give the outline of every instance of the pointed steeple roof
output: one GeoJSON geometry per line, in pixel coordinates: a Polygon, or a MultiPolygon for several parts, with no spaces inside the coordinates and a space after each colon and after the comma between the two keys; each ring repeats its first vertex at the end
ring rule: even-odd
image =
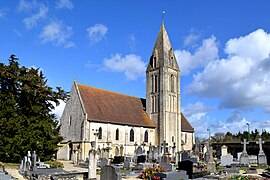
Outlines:
{"type": "Polygon", "coordinates": [[[156,67],[169,66],[174,69],[179,70],[179,68],[177,62],[175,58],[174,52],[170,42],[169,37],[166,30],[164,23],[164,21],[163,20],[155,43],[155,44],[148,66],[147,70],[150,70],[155,68],[156,67]],[[153,68],[153,64],[155,64],[154,67],[153,68]]]}
{"type": "Polygon", "coordinates": [[[158,32],[158,37],[157,37],[153,52],[152,55],[156,49],[157,50],[158,50],[162,52],[168,52],[172,47],[167,33],[166,29],[164,25],[164,21],[162,21],[162,22],[159,33],[158,32]]]}

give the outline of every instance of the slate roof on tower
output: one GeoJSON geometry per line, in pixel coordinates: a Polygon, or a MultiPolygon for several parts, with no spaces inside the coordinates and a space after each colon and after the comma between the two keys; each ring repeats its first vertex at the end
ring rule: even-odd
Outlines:
{"type": "Polygon", "coordinates": [[[82,103],[87,114],[88,121],[107,123],[126,125],[139,126],[146,127],[155,128],[155,124],[149,117],[144,110],[144,108],[141,99],[139,98],[126,95],[97,88],[96,88],[81,84],[77,84],[78,90],[81,97],[82,103]]]}

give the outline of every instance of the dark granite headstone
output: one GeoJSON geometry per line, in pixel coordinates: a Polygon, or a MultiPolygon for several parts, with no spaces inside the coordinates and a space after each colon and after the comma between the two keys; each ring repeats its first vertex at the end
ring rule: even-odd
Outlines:
{"type": "Polygon", "coordinates": [[[185,160],[185,161],[178,162],[178,170],[182,170],[186,171],[188,176],[190,177],[188,178],[192,178],[193,170],[193,162],[189,160],[185,160]]]}
{"type": "Polygon", "coordinates": [[[140,163],[145,163],[146,159],[146,156],[144,155],[140,155],[142,156],[138,156],[137,159],[137,164],[140,163]]]}

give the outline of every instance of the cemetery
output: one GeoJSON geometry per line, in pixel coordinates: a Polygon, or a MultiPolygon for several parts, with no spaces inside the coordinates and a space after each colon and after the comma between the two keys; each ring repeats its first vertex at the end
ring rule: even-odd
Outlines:
{"type": "MultiPolygon", "coordinates": [[[[62,168],[52,168],[47,164],[39,161],[35,151],[31,152],[29,151],[22,159],[19,169],[19,173],[26,179],[98,179],[105,180],[109,179],[113,180],[128,179],[185,179],[195,179],[199,178],[216,179],[230,179],[248,176],[248,177],[259,178],[270,178],[270,173],[266,169],[268,166],[267,158],[263,148],[264,142],[259,137],[259,141],[255,142],[259,149],[258,155],[249,154],[247,148],[249,143],[246,139],[241,143],[242,147],[242,151],[237,153],[237,157],[230,154],[227,146],[223,145],[218,151],[220,153],[218,158],[217,154],[217,150],[213,150],[213,148],[207,144],[206,152],[196,152],[199,153],[204,154],[202,159],[193,152],[177,152],[170,154],[169,151],[168,145],[165,141],[158,147],[152,146],[147,150],[138,147],[134,152],[134,157],[115,156],[114,158],[99,158],[95,141],[91,142],[91,149],[89,152],[89,158],[84,162],[80,162],[75,159],[71,162],[74,167],[80,167],[85,169],[85,171],[67,171],[62,168]]],[[[0,180],[12,179],[12,176],[7,173],[3,166],[0,170],[0,180]]]]}

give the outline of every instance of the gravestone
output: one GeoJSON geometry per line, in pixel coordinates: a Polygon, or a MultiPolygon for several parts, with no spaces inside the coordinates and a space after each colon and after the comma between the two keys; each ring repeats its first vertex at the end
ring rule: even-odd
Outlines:
{"type": "Polygon", "coordinates": [[[146,156],[145,155],[141,155],[137,157],[137,164],[141,163],[145,163],[146,159],[146,156]]]}
{"type": "Polygon", "coordinates": [[[102,168],[107,165],[109,165],[109,160],[107,158],[103,158],[100,163],[100,167],[102,168]]]}
{"type": "Polygon", "coordinates": [[[238,164],[236,163],[232,163],[230,168],[225,167],[224,170],[225,172],[232,173],[239,173],[240,169],[238,166],[237,168],[238,164]]]}
{"type": "Polygon", "coordinates": [[[191,159],[190,158],[188,153],[187,152],[183,152],[181,155],[181,160],[183,161],[191,159]]]}
{"type": "Polygon", "coordinates": [[[209,157],[209,162],[207,164],[207,171],[211,173],[217,172],[216,171],[216,165],[213,158],[213,150],[211,146],[209,149],[210,159],[209,157]]]}
{"type": "Polygon", "coordinates": [[[262,147],[262,144],[265,142],[260,138],[258,139],[260,140],[255,143],[259,144],[259,148],[258,161],[258,166],[267,166],[267,159],[262,147]]]}
{"type": "Polygon", "coordinates": [[[103,167],[101,171],[100,178],[100,180],[121,180],[122,178],[121,173],[118,171],[120,170],[115,168],[115,167],[108,165],[107,165],[103,167]]]}
{"type": "Polygon", "coordinates": [[[161,161],[161,163],[167,163],[168,161],[168,153],[167,155],[168,152],[166,146],[167,148],[168,143],[166,143],[165,139],[163,143],[162,142],[163,149],[163,153],[161,161]]]}
{"type": "Polygon", "coordinates": [[[88,173],[88,179],[96,179],[96,170],[97,158],[96,160],[97,153],[95,149],[91,149],[89,152],[89,158],[88,173]]]}
{"type": "Polygon", "coordinates": [[[229,148],[225,145],[224,144],[221,148],[221,156],[224,156],[228,154],[227,149],[229,148]]]}
{"type": "Polygon", "coordinates": [[[130,168],[130,161],[126,159],[125,159],[123,168],[126,170],[129,170],[130,168]]]}
{"type": "Polygon", "coordinates": [[[169,171],[173,171],[173,165],[170,163],[160,163],[159,165],[166,167],[168,170],[169,171]]]}
{"type": "Polygon", "coordinates": [[[240,156],[240,165],[243,166],[248,166],[249,164],[249,159],[246,149],[246,145],[250,143],[246,142],[246,140],[245,138],[243,143],[240,144],[243,144],[243,151],[241,155],[240,156]]]}
{"type": "Polygon", "coordinates": [[[221,156],[221,164],[219,165],[224,166],[231,166],[231,165],[233,162],[233,156],[230,154],[225,155],[221,156]]]}
{"type": "Polygon", "coordinates": [[[204,162],[207,164],[209,162],[210,158],[210,154],[208,150],[207,151],[204,156],[204,162]]]}
{"type": "Polygon", "coordinates": [[[189,158],[191,159],[190,160],[195,164],[199,163],[198,162],[198,157],[194,156],[189,158]]]}
{"type": "Polygon", "coordinates": [[[249,164],[255,166],[257,165],[257,156],[255,155],[250,155],[248,156],[249,158],[249,164]]]}
{"type": "Polygon", "coordinates": [[[153,161],[156,161],[158,158],[158,147],[153,147],[153,161]]]}
{"type": "Polygon", "coordinates": [[[157,173],[154,175],[161,178],[159,179],[175,180],[187,180],[189,179],[187,174],[186,171],[173,171],[171,172],[163,172],[157,173]]]}
{"type": "Polygon", "coordinates": [[[37,164],[36,157],[37,159],[36,151],[34,151],[33,154],[33,170],[34,172],[37,171],[37,164]]]}
{"type": "Polygon", "coordinates": [[[143,148],[140,146],[139,146],[136,151],[137,156],[143,155],[143,148]]]}
{"type": "Polygon", "coordinates": [[[178,162],[178,170],[182,170],[186,171],[188,176],[189,176],[190,180],[192,178],[193,170],[193,162],[189,160],[183,160],[185,161],[178,162]]]}

